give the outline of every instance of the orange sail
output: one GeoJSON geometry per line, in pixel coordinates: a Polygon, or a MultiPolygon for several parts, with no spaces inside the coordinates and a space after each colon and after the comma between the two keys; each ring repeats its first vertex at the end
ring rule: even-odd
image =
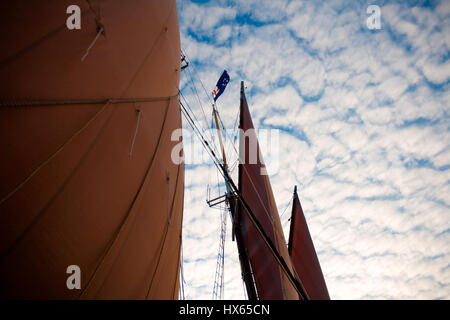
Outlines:
{"type": "Polygon", "coordinates": [[[330,299],[327,288],[317,256],[308,228],[297,193],[297,189],[295,186],[292,211],[288,250],[297,274],[303,285],[310,299],[321,300],[328,300],[330,299]]]}
{"type": "Polygon", "coordinates": [[[241,85],[240,128],[243,135],[240,139],[239,190],[240,197],[249,205],[248,209],[240,203],[236,219],[237,235],[242,236],[242,244],[237,237],[240,254],[243,250],[249,262],[249,271],[244,271],[244,273],[252,272],[256,294],[255,298],[264,300],[271,299],[297,299],[302,298],[289,278],[288,272],[293,273],[293,269],[289,256],[270,182],[268,177],[264,172],[264,163],[259,150],[259,146],[245,96],[242,82],[241,85]],[[261,230],[249,219],[249,210],[261,226],[261,230]],[[274,248],[269,246],[261,231],[268,237],[274,248]],[[255,152],[258,154],[255,162],[251,160],[255,152]],[[252,142],[256,144],[256,148],[251,150],[252,142]],[[285,267],[280,263],[280,259],[285,262],[285,267]]]}
{"type": "Polygon", "coordinates": [[[170,141],[173,130],[181,127],[178,93],[180,70],[180,41],[176,0],[153,0],[65,1],[18,0],[2,2],[0,6],[0,40],[2,47],[0,54],[0,203],[0,296],[8,298],[75,299],[173,299],[178,297],[178,287],[184,183],[184,166],[172,163],[171,150],[179,141],[170,141]],[[67,28],[67,7],[77,5],[81,10],[81,29],[67,28]],[[71,264],[80,267],[81,288],[69,289],[66,282],[70,274],[65,272],[71,264]]]}

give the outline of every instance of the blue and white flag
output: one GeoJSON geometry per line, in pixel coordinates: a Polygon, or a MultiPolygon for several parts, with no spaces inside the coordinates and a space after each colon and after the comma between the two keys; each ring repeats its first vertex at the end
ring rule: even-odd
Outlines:
{"type": "Polygon", "coordinates": [[[224,91],[230,79],[230,78],[226,70],[224,70],[216,85],[216,87],[213,91],[213,95],[214,101],[215,102],[218,98],[224,91]]]}

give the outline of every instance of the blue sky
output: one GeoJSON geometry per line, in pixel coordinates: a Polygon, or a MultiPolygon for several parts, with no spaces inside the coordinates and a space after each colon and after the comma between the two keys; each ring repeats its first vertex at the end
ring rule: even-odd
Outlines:
{"type": "MultiPolygon", "coordinates": [[[[450,91],[450,1],[290,1],[286,0],[206,1],[178,0],[182,48],[192,64],[182,74],[180,87],[202,128],[206,129],[211,120],[210,104],[202,84],[209,94],[224,68],[232,78],[225,92],[217,102],[226,128],[233,129],[238,109],[240,80],[244,80],[250,109],[256,127],[279,129],[279,160],[276,165],[268,161],[267,165],[286,235],[289,225],[289,205],[294,184],[299,186],[299,195],[332,299],[450,299],[450,91]],[[366,9],[372,3],[381,8],[381,30],[368,30],[366,9]]],[[[183,237],[185,292],[188,299],[211,299],[217,252],[219,244],[220,211],[206,207],[207,185],[211,185],[212,193],[219,194],[217,173],[207,163],[187,166],[183,237]]],[[[245,298],[236,251],[228,229],[226,244],[225,281],[225,299],[245,298]]],[[[237,158],[229,146],[231,162],[237,158]]]]}

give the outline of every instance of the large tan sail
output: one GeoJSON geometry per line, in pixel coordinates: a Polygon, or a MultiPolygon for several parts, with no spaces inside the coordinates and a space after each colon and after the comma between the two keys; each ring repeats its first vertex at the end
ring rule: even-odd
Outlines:
{"type": "Polygon", "coordinates": [[[181,127],[178,94],[180,67],[180,42],[176,2],[152,0],[64,1],[17,0],[0,3],[0,40],[2,47],[0,54],[0,190],[0,296],[10,298],[77,299],[177,299],[179,273],[184,181],[184,167],[171,162],[171,150],[178,141],[171,141],[172,130],[181,127]],[[66,25],[68,5],[78,5],[81,10],[81,29],[69,30],[66,25]],[[71,265],[79,266],[81,273],[81,288],[69,290],[66,284],[66,268],[71,265]]]}

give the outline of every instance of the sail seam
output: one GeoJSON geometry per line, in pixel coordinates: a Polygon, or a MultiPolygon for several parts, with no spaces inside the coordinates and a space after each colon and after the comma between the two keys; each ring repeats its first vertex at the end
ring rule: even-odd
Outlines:
{"type": "Polygon", "coordinates": [[[60,105],[72,105],[95,104],[103,104],[108,103],[112,104],[125,103],[148,102],[159,101],[165,101],[169,100],[178,96],[178,92],[175,94],[170,96],[160,97],[154,97],[132,98],[110,98],[88,99],[72,99],[50,100],[12,100],[0,101],[0,107],[28,106],[60,105]]]}

